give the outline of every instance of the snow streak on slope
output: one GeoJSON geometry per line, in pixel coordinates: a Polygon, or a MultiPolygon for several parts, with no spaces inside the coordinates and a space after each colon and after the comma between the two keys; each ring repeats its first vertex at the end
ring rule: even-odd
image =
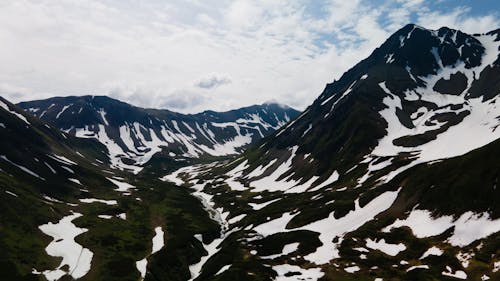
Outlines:
{"type": "Polygon", "coordinates": [[[9,106],[2,101],[0,99],[0,107],[7,111],[8,112],[14,115],[21,120],[27,124],[30,125],[29,121],[21,114],[18,113],[13,110],[10,109],[9,106]]]}
{"type": "Polygon", "coordinates": [[[18,168],[24,172],[30,175],[45,181],[46,180],[34,172],[23,166],[15,163],[10,160],[4,155],[0,155],[0,159],[1,159],[5,161],[18,168]]]}

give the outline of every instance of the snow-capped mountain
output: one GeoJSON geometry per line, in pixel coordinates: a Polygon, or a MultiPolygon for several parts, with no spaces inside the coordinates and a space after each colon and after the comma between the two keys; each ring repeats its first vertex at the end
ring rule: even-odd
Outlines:
{"type": "Polygon", "coordinates": [[[205,156],[222,156],[240,153],[246,146],[268,135],[298,115],[297,111],[289,107],[275,103],[267,103],[225,112],[206,111],[198,114],[181,114],[166,110],[160,110],[139,108],[104,96],[85,96],[81,97],[60,97],[20,103],[19,106],[41,119],[69,134],[84,138],[95,138],[107,147],[113,167],[123,168],[138,172],[144,164],[150,160],[153,155],[161,151],[170,157],[178,160],[186,158],[197,158],[205,156]]]}
{"type": "Polygon", "coordinates": [[[297,118],[234,161],[215,164],[186,167],[162,178],[195,189],[194,194],[204,200],[206,208],[221,225],[223,235],[212,241],[203,241],[207,255],[191,266],[194,280],[248,279],[249,272],[267,280],[451,280],[457,279],[484,280],[500,278],[500,258],[498,250],[500,219],[498,179],[500,174],[500,30],[472,35],[448,28],[430,30],[414,25],[407,25],[393,35],[370,55],[344,74],[339,80],[327,85],[322,94],[297,118]]]}

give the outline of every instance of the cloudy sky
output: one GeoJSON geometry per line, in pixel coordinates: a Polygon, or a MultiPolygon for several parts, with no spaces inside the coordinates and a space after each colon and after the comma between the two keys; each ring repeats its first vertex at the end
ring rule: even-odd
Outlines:
{"type": "Polygon", "coordinates": [[[15,102],[58,96],[79,95],[107,95],[144,107],[165,108],[182,112],[197,112],[208,109],[225,110],[274,100],[302,110],[319,95],[326,84],[368,55],[392,33],[411,21],[432,30],[445,25],[471,33],[486,32],[500,27],[500,1],[494,0],[309,0],[275,0],[152,0],[148,1],[130,0],[0,0],[0,95],[15,102]]]}

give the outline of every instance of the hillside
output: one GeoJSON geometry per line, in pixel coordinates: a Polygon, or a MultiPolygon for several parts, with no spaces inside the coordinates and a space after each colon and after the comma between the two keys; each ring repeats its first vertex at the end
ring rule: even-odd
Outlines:
{"type": "Polygon", "coordinates": [[[162,182],[157,179],[134,176],[119,170],[109,168],[106,147],[95,140],[76,138],[44,123],[0,97],[0,200],[2,207],[0,214],[0,271],[4,280],[137,280],[148,272],[152,275],[158,273],[175,276],[177,280],[186,280],[189,275],[189,263],[205,254],[201,242],[193,237],[201,232],[209,239],[218,235],[218,226],[205,212],[201,203],[186,190],[178,188],[171,184],[162,182]],[[148,263],[150,259],[161,260],[161,265],[148,263]]]}

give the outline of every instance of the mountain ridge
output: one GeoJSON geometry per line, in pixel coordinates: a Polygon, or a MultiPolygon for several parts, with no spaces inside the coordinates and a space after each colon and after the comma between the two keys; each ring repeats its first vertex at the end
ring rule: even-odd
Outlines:
{"type": "Polygon", "coordinates": [[[295,109],[274,103],[267,103],[260,105],[254,105],[224,112],[206,111],[195,114],[181,114],[169,110],[140,108],[114,99],[106,96],[72,96],[68,97],[56,97],[43,100],[18,103],[21,107],[67,133],[81,137],[95,137],[108,147],[113,166],[139,172],[142,166],[155,154],[166,148],[166,156],[183,162],[188,158],[197,158],[207,156],[222,156],[240,153],[249,144],[267,135],[292,118],[298,113],[295,109]]]}

